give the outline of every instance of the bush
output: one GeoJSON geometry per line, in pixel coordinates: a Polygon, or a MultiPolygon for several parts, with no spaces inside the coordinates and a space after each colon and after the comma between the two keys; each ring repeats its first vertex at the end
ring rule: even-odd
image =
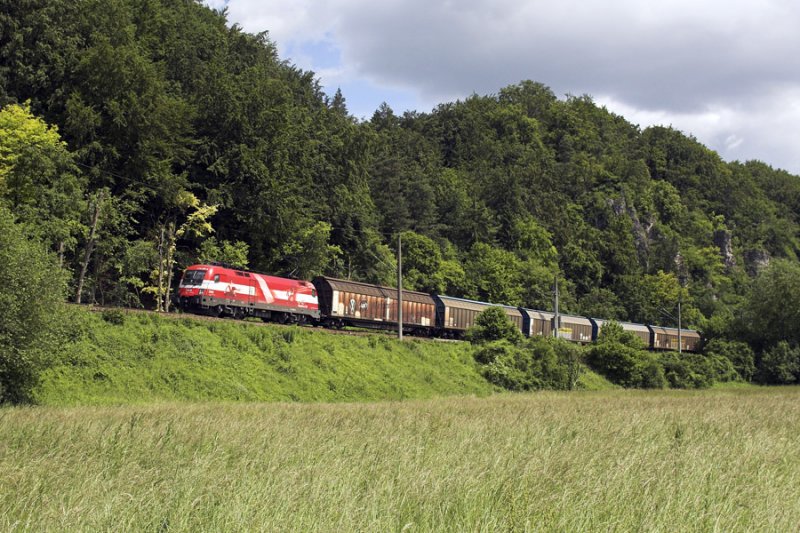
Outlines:
{"type": "MultiPolygon", "coordinates": [[[[712,339],[706,346],[704,352],[707,356],[715,359],[721,357],[727,359],[731,363],[739,377],[745,381],[751,381],[755,373],[755,355],[751,347],[747,344],[743,342],[731,341],[727,341],[719,339],[712,339]]],[[[728,379],[718,381],[732,381],[728,379]]]]}
{"type": "Polygon", "coordinates": [[[25,239],[25,227],[15,223],[13,216],[5,208],[0,208],[0,278],[3,282],[0,286],[0,377],[0,402],[22,403],[30,400],[30,392],[38,381],[40,372],[50,364],[54,352],[61,343],[62,330],[59,325],[66,289],[66,274],[57,266],[54,256],[38,241],[25,239]]]}
{"type": "Polygon", "coordinates": [[[786,384],[795,383],[800,376],[800,348],[791,346],[787,341],[780,341],[762,354],[758,367],[757,378],[761,383],[768,384],[786,384]]]}
{"type": "Polygon", "coordinates": [[[702,355],[696,354],[680,354],[673,352],[666,352],[659,355],[659,360],[664,370],[665,377],[668,382],[670,387],[674,388],[689,389],[706,388],[711,386],[714,381],[714,373],[713,368],[709,359],[702,355]]]}
{"type": "Polygon", "coordinates": [[[615,384],[631,388],[664,388],[667,383],[662,366],[654,355],[649,353],[615,341],[606,340],[605,342],[598,342],[589,349],[587,355],[587,362],[591,368],[600,373],[615,384]]]}
{"type": "Polygon", "coordinates": [[[734,365],[729,359],[723,356],[711,353],[706,355],[706,358],[711,369],[713,381],[722,383],[727,382],[741,381],[741,377],[734,365]]]}
{"type": "Polygon", "coordinates": [[[604,343],[611,342],[621,344],[636,349],[645,349],[645,344],[641,339],[633,333],[629,331],[625,331],[619,323],[610,319],[601,327],[598,337],[598,343],[604,343]]]}
{"type": "Polygon", "coordinates": [[[102,311],[101,316],[104,321],[111,324],[116,325],[124,325],[125,321],[125,315],[123,311],[119,309],[107,309],[102,311]]]}
{"type": "Polygon", "coordinates": [[[509,342],[504,340],[484,344],[474,353],[474,359],[479,363],[483,365],[490,365],[494,363],[499,359],[506,358],[513,350],[515,346],[509,342]]]}
{"type": "Polygon", "coordinates": [[[505,340],[490,342],[479,349],[475,357],[478,361],[486,361],[482,373],[489,382],[511,391],[523,391],[534,390],[543,388],[543,382],[538,378],[534,362],[530,353],[505,340]]]}
{"type": "Polygon", "coordinates": [[[535,337],[519,345],[503,340],[486,343],[475,352],[475,360],[483,365],[482,373],[488,381],[509,390],[522,391],[543,389],[566,390],[575,388],[582,371],[579,348],[562,340],[547,338],[535,337]]]}
{"type": "Polygon", "coordinates": [[[521,331],[510,319],[503,309],[495,306],[487,308],[476,316],[474,325],[468,330],[466,338],[473,344],[479,344],[501,340],[506,340],[512,343],[516,344],[522,341],[523,337],[521,331]]]}

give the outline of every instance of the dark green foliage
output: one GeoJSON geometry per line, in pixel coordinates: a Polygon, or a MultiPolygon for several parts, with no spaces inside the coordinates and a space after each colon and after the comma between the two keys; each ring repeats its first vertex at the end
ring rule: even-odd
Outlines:
{"type": "Polygon", "coordinates": [[[510,319],[503,309],[499,307],[489,307],[480,313],[476,318],[474,324],[467,332],[467,340],[474,344],[479,344],[501,340],[505,340],[511,343],[516,344],[522,341],[523,337],[521,331],[510,319]]]}
{"type": "Polygon", "coordinates": [[[789,384],[797,382],[800,378],[800,348],[791,345],[785,341],[780,341],[774,346],[765,351],[761,356],[758,366],[756,378],[760,382],[766,384],[789,384]]]}
{"type": "Polygon", "coordinates": [[[102,311],[101,315],[103,320],[109,324],[118,325],[124,325],[125,321],[125,313],[120,309],[107,309],[102,311]]]}
{"type": "Polygon", "coordinates": [[[656,355],[621,343],[617,341],[608,341],[594,344],[586,351],[586,362],[591,368],[600,373],[614,383],[628,388],[664,388],[667,384],[663,368],[656,355]]]}
{"type": "Polygon", "coordinates": [[[561,340],[546,338],[532,338],[521,344],[513,344],[506,340],[495,341],[484,344],[475,353],[476,361],[483,365],[481,372],[488,381],[505,389],[515,391],[524,391],[545,389],[558,390],[574,389],[582,372],[579,349],[575,346],[561,340]]]}
{"type": "Polygon", "coordinates": [[[410,231],[401,232],[403,259],[403,285],[410,290],[443,294],[446,284],[442,267],[443,259],[439,245],[430,238],[410,231]]]}
{"type": "Polygon", "coordinates": [[[705,345],[704,352],[708,358],[724,358],[730,361],[739,377],[745,381],[749,381],[753,378],[755,371],[755,354],[747,343],[736,341],[727,341],[719,339],[713,339],[705,345]]]}
{"type": "Polygon", "coordinates": [[[786,260],[775,260],[756,277],[750,290],[743,309],[743,316],[739,326],[748,341],[759,350],[765,350],[781,341],[785,341],[793,345],[800,345],[800,281],[800,263],[786,260]]]}
{"type": "Polygon", "coordinates": [[[711,361],[703,355],[693,354],[682,354],[679,356],[676,352],[659,353],[659,361],[664,369],[664,374],[671,388],[691,389],[700,388],[707,388],[713,383],[715,373],[711,361]]]}
{"type": "Polygon", "coordinates": [[[26,227],[15,223],[13,216],[5,209],[0,206],[0,279],[4,280],[0,287],[0,374],[0,402],[22,403],[29,400],[32,388],[37,384],[41,372],[50,365],[61,342],[62,330],[60,326],[64,318],[62,310],[66,287],[66,273],[59,268],[54,257],[40,241],[26,239],[26,227]]]}
{"type": "Polygon", "coordinates": [[[711,376],[714,382],[724,383],[728,382],[739,381],[742,379],[731,360],[724,356],[711,354],[711,355],[706,354],[706,358],[711,369],[711,376]]]}
{"type": "Polygon", "coordinates": [[[597,340],[598,344],[611,343],[621,344],[636,349],[642,349],[646,348],[641,339],[632,332],[624,330],[620,324],[612,320],[605,322],[600,330],[597,340]]]}

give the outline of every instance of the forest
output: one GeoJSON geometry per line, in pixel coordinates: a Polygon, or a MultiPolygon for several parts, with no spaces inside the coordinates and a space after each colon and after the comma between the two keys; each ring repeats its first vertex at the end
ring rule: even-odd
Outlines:
{"type": "Polygon", "coordinates": [[[395,245],[402,235],[404,288],[549,310],[556,278],[563,312],[634,322],[675,325],[677,301],[682,300],[683,325],[701,330],[710,348],[737,360],[743,378],[786,384],[800,380],[800,177],[759,161],[727,162],[687,133],[667,127],[642,128],[598,105],[588,95],[559,97],[543,83],[525,80],[492,93],[440,104],[429,112],[394,110],[383,103],[367,121],[351,116],[342,91],[326,95],[315,75],[281,59],[267,33],[249,34],[197,0],[2,0],[0,15],[0,225],[3,229],[0,273],[19,284],[0,295],[7,312],[0,321],[0,339],[35,342],[22,333],[21,293],[44,302],[57,300],[170,310],[170,296],[185,266],[213,259],[264,272],[306,279],[322,274],[389,285],[396,284],[395,245]],[[35,267],[52,273],[34,284],[26,273],[35,267]]]}

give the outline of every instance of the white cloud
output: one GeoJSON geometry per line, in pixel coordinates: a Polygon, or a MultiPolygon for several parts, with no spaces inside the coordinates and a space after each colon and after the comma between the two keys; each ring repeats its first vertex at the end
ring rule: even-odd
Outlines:
{"type": "MultiPolygon", "coordinates": [[[[798,92],[800,82],[800,3],[795,0],[666,0],[646,2],[639,0],[387,0],[379,2],[360,0],[296,0],[282,3],[270,0],[228,0],[229,19],[252,32],[268,30],[282,57],[319,74],[326,86],[365,84],[393,95],[404,93],[425,111],[437,103],[477,93],[494,93],[506,85],[530,78],[550,86],[558,94],[592,94],[634,122],[668,121],[730,158],[758,158],[800,173],[793,126],[799,117],[798,92]],[[318,64],[316,45],[322,44],[338,52],[337,64],[318,64]]],[[[345,92],[352,109],[355,99],[345,92]]]]}

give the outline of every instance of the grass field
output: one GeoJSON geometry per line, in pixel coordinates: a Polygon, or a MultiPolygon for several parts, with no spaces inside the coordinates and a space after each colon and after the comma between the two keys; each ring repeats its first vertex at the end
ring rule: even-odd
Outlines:
{"type": "Polygon", "coordinates": [[[667,391],[649,392],[622,391],[555,393],[361,404],[166,404],[150,406],[0,409],[0,530],[273,531],[486,531],[508,530],[727,531],[743,530],[796,531],[800,523],[800,388],[754,388],[692,392],[667,391]]]}

